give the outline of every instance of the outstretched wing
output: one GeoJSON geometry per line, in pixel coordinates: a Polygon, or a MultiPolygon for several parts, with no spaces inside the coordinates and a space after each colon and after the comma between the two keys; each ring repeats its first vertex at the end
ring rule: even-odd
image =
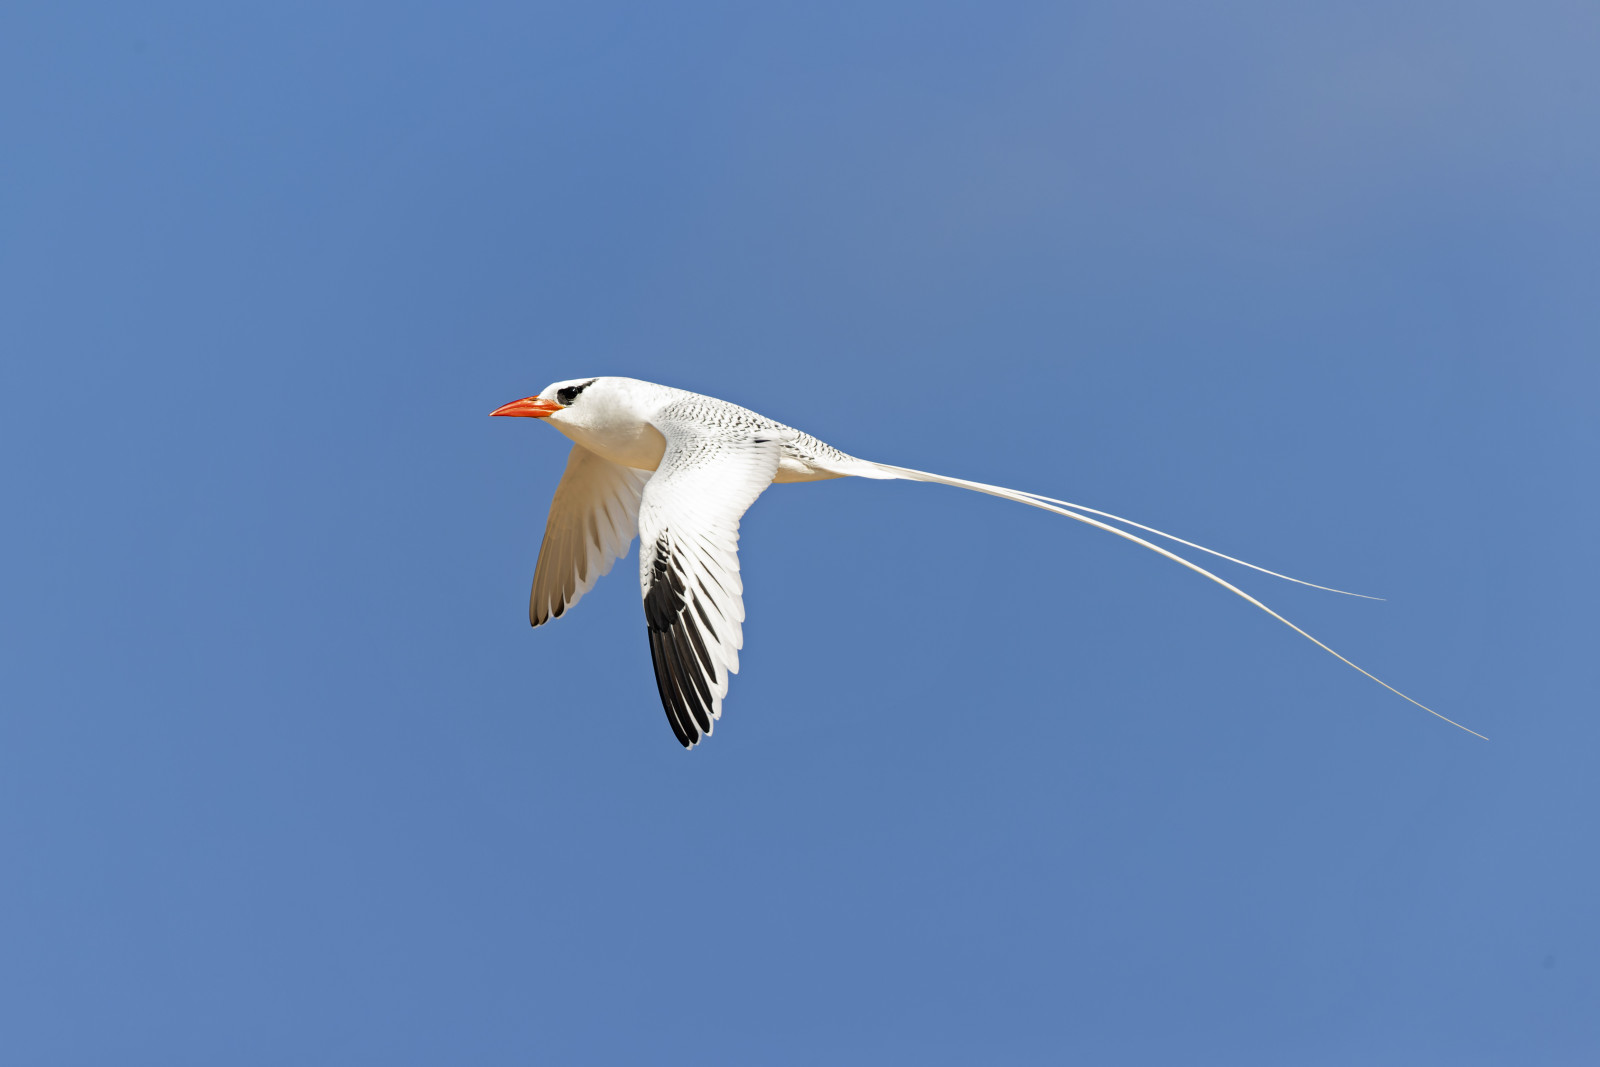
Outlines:
{"type": "Polygon", "coordinates": [[[530,622],[535,627],[563,614],[626,552],[636,532],[641,493],[651,473],[614,464],[575,444],[553,499],[533,580],[529,609],[530,622]]]}
{"type": "Polygon", "coordinates": [[[777,473],[784,431],[715,423],[673,404],[651,420],[667,441],[659,468],[645,485],[639,516],[641,586],[651,652],[660,695],[674,733],[686,749],[711,733],[728,687],[728,674],[737,672],[744,614],[737,548],[740,518],[777,473]]]}

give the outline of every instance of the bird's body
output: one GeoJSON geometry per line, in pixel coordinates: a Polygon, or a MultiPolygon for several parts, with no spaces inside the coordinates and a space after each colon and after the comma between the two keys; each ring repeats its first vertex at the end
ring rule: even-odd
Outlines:
{"type": "Polygon", "coordinates": [[[666,439],[654,419],[669,409],[679,418],[710,430],[739,434],[773,434],[781,442],[778,469],[772,481],[778,483],[821,480],[849,476],[871,466],[797,430],[730,402],[675,388],[627,378],[590,379],[593,384],[578,394],[585,398],[583,417],[561,418],[562,412],[551,415],[549,422],[578,445],[613,463],[645,471],[657,470],[666,448],[666,439]]]}
{"type": "MultiPolygon", "coordinates": [[[[536,627],[570,609],[638,536],[641,586],[650,645],[661,699],[676,737],[687,748],[712,731],[742,646],[743,611],[737,548],[740,516],[769,484],[851,477],[928,481],[970,489],[1046,510],[1109,532],[1161,554],[1229,589],[1355,668],[1364,671],[1229,582],[1143,538],[1089,516],[1098,515],[1215,555],[1220,553],[1112,515],[1038,495],[864,460],[847,454],[803,432],[726,401],[636,379],[603,377],[554,383],[537,396],[509,403],[492,414],[543,418],[574,442],[568,465],[553,500],[530,597],[530,621],[536,627]]],[[[1260,567],[1222,556],[1236,563],[1282,577],[1260,567]]]]}

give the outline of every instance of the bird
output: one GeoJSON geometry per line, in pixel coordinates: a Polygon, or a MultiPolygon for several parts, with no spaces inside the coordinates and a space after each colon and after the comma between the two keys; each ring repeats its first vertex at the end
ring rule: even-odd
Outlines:
{"type": "Polygon", "coordinates": [[[605,376],[561,381],[491,411],[491,416],[539,418],[573,441],[566,466],[554,495],[532,581],[528,620],[536,628],[569,612],[637,539],[642,602],[657,687],[672,732],[686,750],[710,735],[721,716],[731,674],[738,673],[744,615],[738,553],[739,529],[743,514],[769,485],[853,477],[933,483],[979,492],[1064,516],[1142,546],[1224,587],[1378,684],[1451,725],[1483,737],[1379,679],[1240,588],[1184,557],[1111,522],[1292,582],[1344,595],[1365,596],[1284,575],[1110,513],[1034,493],[860,459],[806,433],[724,400],[634,378],[605,376]]]}

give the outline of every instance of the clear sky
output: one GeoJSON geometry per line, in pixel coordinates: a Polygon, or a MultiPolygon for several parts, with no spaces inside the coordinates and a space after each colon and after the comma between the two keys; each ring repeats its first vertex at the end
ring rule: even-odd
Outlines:
{"type": "Polygon", "coordinates": [[[7,505],[0,528],[0,1030],[10,1064],[1591,1064],[1600,1061],[1600,886],[1595,553],[1600,320],[1600,26],[1593,3],[284,3],[7,4],[0,18],[0,462],[7,505]],[[1486,743],[1434,720],[1173,563],[1064,519],[940,486],[855,481],[774,487],[745,518],[746,652],[714,738],[685,754],[657,703],[631,556],[567,618],[530,631],[525,595],[567,441],[543,426],[486,413],[556,380],[613,372],[733,399],[868,458],[1016,486],[1115,511],[1310,580],[1389,597],[1375,604],[1223,571],[1365,667],[1493,739],[1486,743]]]}

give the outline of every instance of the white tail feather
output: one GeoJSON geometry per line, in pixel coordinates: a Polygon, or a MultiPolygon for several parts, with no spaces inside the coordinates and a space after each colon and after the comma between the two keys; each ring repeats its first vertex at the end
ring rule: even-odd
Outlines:
{"type": "Polygon", "coordinates": [[[1116,516],[1030,493],[891,465],[861,461],[873,471],[849,473],[881,478],[893,478],[942,484],[974,491],[1028,505],[1084,523],[1132,542],[1174,561],[1219,585],[1243,599],[1373,681],[1432,715],[1466,732],[1487,740],[1483,735],[1435,711],[1367,671],[1244,591],[1211,572],[1150,541],[1081,513],[1085,512],[1106,517],[1272,575],[1305,585],[1334,592],[1346,592],[1284,576],[1116,516]]]}
{"type": "Polygon", "coordinates": [[[1292,577],[1228,555],[1224,553],[1116,515],[1081,505],[1033,493],[1017,491],[1022,495],[1044,502],[1109,519],[1271,576],[1312,588],[1354,597],[1381,601],[1385,598],[1333,588],[1292,577]]]}

